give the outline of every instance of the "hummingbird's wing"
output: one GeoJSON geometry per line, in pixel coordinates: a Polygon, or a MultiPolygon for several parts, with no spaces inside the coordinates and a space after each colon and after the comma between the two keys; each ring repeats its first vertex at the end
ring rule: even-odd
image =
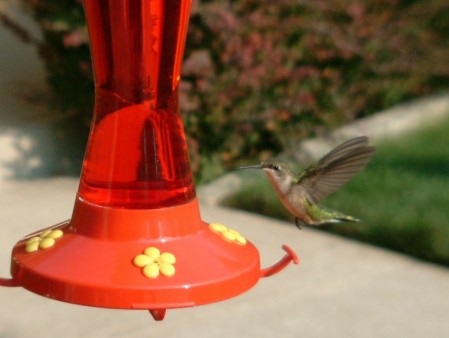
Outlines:
{"type": "Polygon", "coordinates": [[[316,163],[310,166],[302,173],[298,177],[293,188],[300,190],[306,194],[311,202],[318,203],[326,197],[337,190],[351,179],[355,174],[364,169],[367,163],[371,158],[375,150],[373,146],[368,146],[368,137],[356,137],[345,142],[329,152],[316,163]]]}

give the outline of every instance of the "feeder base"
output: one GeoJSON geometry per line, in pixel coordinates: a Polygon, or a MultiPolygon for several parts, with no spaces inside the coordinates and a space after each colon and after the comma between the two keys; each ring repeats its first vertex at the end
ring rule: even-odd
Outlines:
{"type": "Polygon", "coordinates": [[[199,305],[219,301],[239,295],[255,285],[260,277],[260,262],[258,250],[248,240],[245,245],[228,241],[210,229],[207,223],[200,220],[197,199],[188,204],[155,210],[136,210],[133,217],[129,217],[135,210],[103,208],[78,200],[71,220],[29,235],[17,243],[13,249],[11,269],[14,283],[42,296],[62,301],[84,305],[109,308],[141,309],[152,310],[154,318],[163,318],[166,309],[199,305]],[[142,230],[147,226],[168,230],[150,234],[154,238],[146,238],[133,231],[125,231],[135,225],[142,230]],[[151,255],[159,251],[159,256],[146,260],[145,254],[151,255]],[[152,269],[145,267],[152,263],[154,270],[159,269],[157,273],[146,273],[152,269]],[[188,222],[181,228],[188,230],[178,231],[180,222],[188,222]],[[36,249],[28,246],[34,241],[39,242],[36,249]],[[112,224],[109,231],[103,230],[106,223],[112,224]],[[115,220],[127,221],[120,226],[115,220]],[[173,267],[168,269],[162,267],[166,263],[173,267]],[[90,226],[93,221],[97,223],[95,229],[90,226]],[[125,233],[124,238],[119,238],[119,233],[125,233]],[[136,259],[139,254],[142,261],[136,259]],[[171,228],[170,222],[175,222],[171,228]]]}

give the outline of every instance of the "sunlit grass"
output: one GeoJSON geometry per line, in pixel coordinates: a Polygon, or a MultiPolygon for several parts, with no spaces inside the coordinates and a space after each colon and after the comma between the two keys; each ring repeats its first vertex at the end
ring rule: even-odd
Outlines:
{"type": "MultiPolygon", "coordinates": [[[[361,219],[362,223],[344,223],[326,226],[325,230],[402,252],[417,257],[449,266],[449,121],[436,127],[430,127],[415,133],[402,136],[388,142],[379,144],[375,156],[364,172],[358,175],[340,190],[324,201],[325,205],[361,219]]],[[[283,219],[293,219],[279,202],[264,175],[259,172],[259,177],[235,195],[225,201],[227,205],[283,219]]]]}

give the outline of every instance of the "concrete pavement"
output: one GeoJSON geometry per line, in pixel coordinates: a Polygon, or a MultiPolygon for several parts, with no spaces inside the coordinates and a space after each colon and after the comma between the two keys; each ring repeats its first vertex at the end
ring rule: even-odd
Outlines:
{"type": "MultiPolygon", "coordinates": [[[[290,266],[277,275],[263,279],[250,291],[238,297],[218,303],[185,309],[169,310],[164,321],[156,323],[146,311],[116,310],[91,308],[49,300],[21,288],[0,288],[0,337],[148,337],[272,337],[276,336],[285,337],[449,337],[449,271],[441,267],[425,263],[391,252],[318,231],[307,229],[300,231],[290,224],[239,211],[217,207],[201,206],[203,220],[223,222],[239,231],[255,244],[261,254],[262,268],[271,265],[283,256],[282,244],[289,244],[300,257],[300,264],[290,266]]],[[[14,245],[23,235],[70,218],[78,180],[71,178],[55,178],[23,182],[10,182],[5,184],[0,192],[0,277],[9,277],[10,251],[14,245]]]]}

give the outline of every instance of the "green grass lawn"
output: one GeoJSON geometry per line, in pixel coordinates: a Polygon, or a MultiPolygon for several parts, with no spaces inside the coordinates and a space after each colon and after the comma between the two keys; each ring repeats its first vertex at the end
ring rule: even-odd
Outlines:
{"type": "MultiPolygon", "coordinates": [[[[325,205],[361,219],[362,223],[343,223],[325,226],[324,230],[402,252],[423,259],[449,266],[449,120],[434,127],[428,127],[418,132],[407,134],[390,141],[379,144],[373,160],[369,163],[365,171],[359,174],[339,191],[335,193],[322,203],[325,205]]],[[[240,192],[224,201],[226,205],[284,219],[293,220],[277,199],[264,174],[254,172],[248,178],[254,177],[240,192]]]]}

